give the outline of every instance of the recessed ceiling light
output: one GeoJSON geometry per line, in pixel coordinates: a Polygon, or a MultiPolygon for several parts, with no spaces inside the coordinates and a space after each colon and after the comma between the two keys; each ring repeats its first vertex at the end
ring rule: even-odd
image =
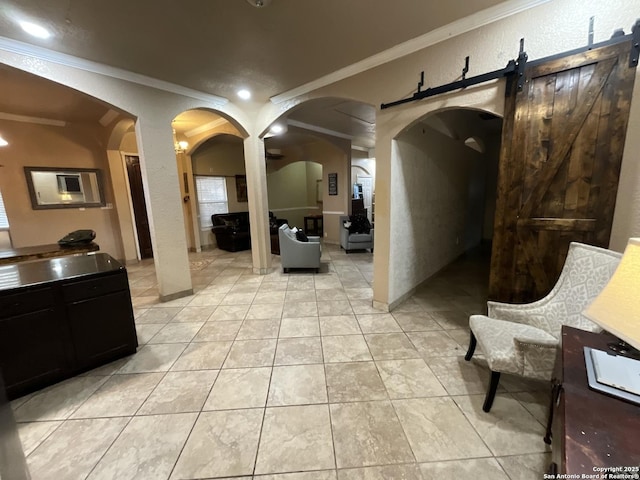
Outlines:
{"type": "Polygon", "coordinates": [[[249,4],[250,4],[258,8],[262,8],[268,6],[271,2],[271,0],[247,0],[249,4]]]}
{"type": "Polygon", "coordinates": [[[8,143],[5,139],[0,136],[0,147],[3,147],[8,145],[8,143]]]}
{"type": "Polygon", "coordinates": [[[19,24],[24,31],[29,34],[35,37],[43,39],[47,39],[51,36],[50,32],[40,25],[31,22],[21,21],[20,20],[19,24]]]}
{"type": "Polygon", "coordinates": [[[283,127],[280,125],[276,124],[271,127],[270,132],[274,134],[278,134],[283,132],[283,127]]]}
{"type": "Polygon", "coordinates": [[[239,97],[244,100],[247,100],[251,98],[251,93],[249,90],[245,89],[242,89],[237,92],[238,97],[239,97]]]}

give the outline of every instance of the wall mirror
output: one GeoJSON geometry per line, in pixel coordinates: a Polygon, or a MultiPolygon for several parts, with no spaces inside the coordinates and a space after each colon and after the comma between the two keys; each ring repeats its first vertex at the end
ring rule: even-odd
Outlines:
{"type": "Polygon", "coordinates": [[[99,169],[54,168],[46,167],[24,167],[28,187],[33,209],[75,208],[90,207],[100,207],[105,205],[101,173],[99,169]]]}

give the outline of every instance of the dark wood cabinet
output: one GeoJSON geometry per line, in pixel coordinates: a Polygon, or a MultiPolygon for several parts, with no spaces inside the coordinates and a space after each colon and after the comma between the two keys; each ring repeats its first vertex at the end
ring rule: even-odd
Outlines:
{"type": "MultiPolygon", "coordinates": [[[[612,341],[613,337],[607,334],[596,334],[565,326],[562,331],[562,347],[556,368],[556,383],[554,387],[551,431],[552,435],[552,463],[549,469],[550,473],[589,475],[603,473],[593,468],[621,468],[614,473],[625,474],[639,474],[637,470],[622,470],[626,467],[632,468],[640,466],[640,444],[636,441],[640,430],[640,406],[591,390],[588,385],[583,347],[586,346],[606,351],[608,342],[612,341]]],[[[603,474],[598,478],[606,478],[603,474]]]]}
{"type": "Polygon", "coordinates": [[[137,343],[133,313],[126,271],[123,266],[106,254],[68,257],[0,267],[0,364],[9,398],[15,398],[81,372],[135,352],[137,343]]]}
{"type": "Polygon", "coordinates": [[[60,317],[55,309],[49,308],[0,319],[0,362],[7,386],[9,397],[13,398],[24,392],[29,391],[31,385],[44,385],[56,382],[64,377],[64,373],[71,367],[66,354],[67,346],[64,329],[60,317]]]}
{"type": "Polygon", "coordinates": [[[135,346],[132,350],[132,338],[136,336],[133,321],[123,314],[132,304],[127,292],[117,292],[71,303],[67,306],[68,320],[76,355],[77,367],[81,369],[92,368],[103,364],[114,358],[118,358],[126,355],[135,352],[135,346]]]}

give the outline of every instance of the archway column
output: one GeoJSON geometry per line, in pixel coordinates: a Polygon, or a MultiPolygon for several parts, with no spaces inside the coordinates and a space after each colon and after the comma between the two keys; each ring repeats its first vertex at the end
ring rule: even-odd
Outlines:
{"type": "Polygon", "coordinates": [[[376,183],[375,187],[376,201],[376,214],[374,234],[374,244],[375,248],[373,259],[375,281],[373,287],[373,307],[380,310],[389,311],[390,276],[392,263],[391,254],[391,201],[392,155],[392,143],[390,138],[381,136],[376,138],[376,183]]]}
{"type": "Polygon", "coordinates": [[[183,215],[182,202],[175,152],[173,148],[170,121],[162,118],[145,117],[137,120],[136,127],[136,134],[139,151],[146,205],[151,235],[160,300],[166,301],[193,294],[190,274],[183,215]]]}
{"type": "Polygon", "coordinates": [[[244,149],[248,199],[252,253],[253,272],[257,274],[268,274],[271,270],[271,255],[268,213],[268,196],[266,176],[266,163],[264,147],[264,141],[257,135],[251,135],[244,139],[244,149]]]}

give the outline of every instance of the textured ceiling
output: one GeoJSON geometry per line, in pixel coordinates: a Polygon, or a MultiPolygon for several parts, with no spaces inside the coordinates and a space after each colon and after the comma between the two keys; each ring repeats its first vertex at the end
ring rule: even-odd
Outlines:
{"type": "Polygon", "coordinates": [[[270,6],[259,9],[242,0],[3,0],[0,10],[0,36],[18,40],[217,95],[233,98],[239,87],[251,88],[257,100],[264,101],[269,97],[294,88],[456,20],[497,4],[503,0],[449,0],[445,2],[432,0],[273,0],[270,6]],[[31,38],[16,25],[17,20],[37,21],[53,32],[53,36],[45,41],[31,38]]]}
{"type": "Polygon", "coordinates": [[[57,84],[46,79],[0,64],[0,114],[6,114],[76,123],[97,123],[110,110],[109,106],[87,95],[65,86],[57,84]]]}

